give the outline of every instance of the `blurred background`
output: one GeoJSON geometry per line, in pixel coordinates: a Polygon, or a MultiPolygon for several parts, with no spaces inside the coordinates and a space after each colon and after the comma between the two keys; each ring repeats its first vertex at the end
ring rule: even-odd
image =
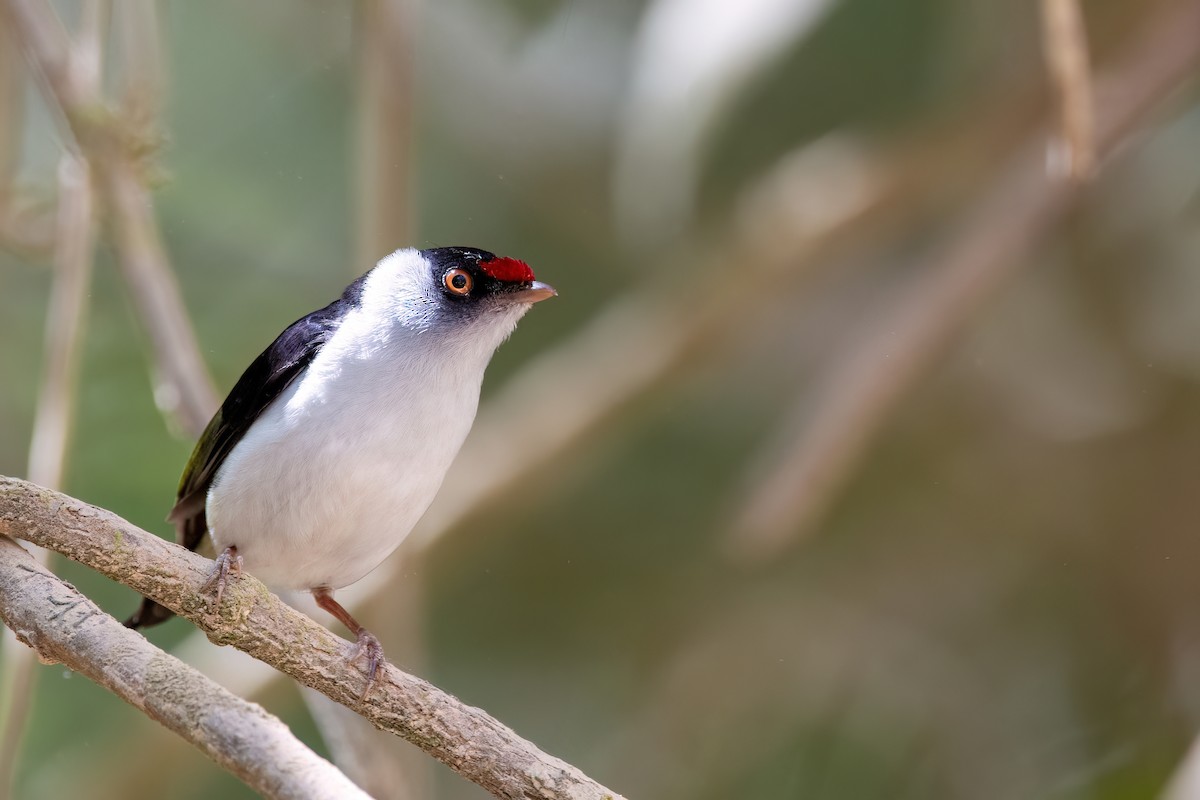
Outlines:
{"type": "MultiPolygon", "coordinates": [[[[74,44],[57,83],[30,70],[16,18],[58,22],[45,3],[8,0],[0,39],[0,472],[52,484],[160,534],[197,428],[251,360],[289,321],[327,302],[379,257],[400,246],[473,245],[526,260],[561,296],[536,308],[492,362],[476,429],[429,516],[396,556],[350,593],[398,666],[413,670],[630,798],[1140,798],[1158,795],[1179,768],[1200,725],[1200,156],[1200,19],[1195,1],[1095,0],[1081,4],[1092,68],[1071,73],[1071,36],[1046,4],[971,0],[525,0],[53,3],[74,44]],[[1096,106],[1072,106],[1090,74],[1096,106]],[[1065,89],[1049,65],[1065,54],[1065,89]]],[[[22,798],[249,797],[253,793],[142,714],[64,668],[39,666],[13,792],[22,798]]],[[[336,714],[174,620],[147,635],[282,717],[316,750],[334,757],[378,797],[477,799],[485,794],[398,740],[337,730],[336,714]]],[[[54,568],[119,618],[134,609],[134,592],[58,559],[54,568]]],[[[6,692],[25,665],[5,641],[6,692]]]]}

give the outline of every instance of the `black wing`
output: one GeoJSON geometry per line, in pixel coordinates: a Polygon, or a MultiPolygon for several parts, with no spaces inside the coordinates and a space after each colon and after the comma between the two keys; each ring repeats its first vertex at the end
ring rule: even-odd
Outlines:
{"type": "Polygon", "coordinates": [[[300,374],[334,333],[349,310],[358,304],[365,275],[348,286],[343,296],[329,305],[298,320],[282,332],[268,348],[255,359],[242,375],[202,434],[183,473],[177,492],[177,501],[167,518],[177,526],[177,542],[194,551],[208,528],[204,517],[207,492],[217,472],[228,455],[262,413],[300,374]]]}

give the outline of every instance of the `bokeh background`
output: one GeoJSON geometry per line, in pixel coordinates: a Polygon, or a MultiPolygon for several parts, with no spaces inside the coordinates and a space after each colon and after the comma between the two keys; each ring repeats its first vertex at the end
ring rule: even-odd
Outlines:
{"type": "MultiPolygon", "coordinates": [[[[1200,720],[1200,88],[1185,76],[1105,94],[1107,76],[1129,76],[1172,48],[1200,49],[1200,29],[1179,31],[1195,2],[1083,2],[1102,130],[1111,99],[1146,94],[1116,150],[1101,140],[1102,168],[1077,191],[1068,184],[1037,4],[965,0],[507,0],[116,3],[112,2],[98,85],[119,109],[142,108],[141,173],[203,357],[221,395],[273,336],[395,247],[466,244],[525,259],[561,296],[534,309],[492,363],[477,430],[421,531],[357,593],[391,657],[631,798],[1138,798],[1156,796],[1181,765],[1200,720]],[[153,100],[125,106],[131,84],[153,100]]],[[[160,534],[191,439],[154,367],[151,346],[102,202],[63,489],[160,534]]],[[[14,92],[1,110],[5,236],[0,253],[0,474],[26,475],[44,357],[61,165],[70,137],[4,30],[0,62],[14,92]]],[[[41,666],[14,790],[20,798],[249,797],[250,791],[140,713],[62,667],[41,666]]],[[[279,713],[318,752],[333,753],[293,686],[260,676],[176,620],[147,634],[279,713]]],[[[373,745],[408,760],[377,796],[480,798],[485,794],[397,740],[373,745]]],[[[118,617],[133,609],[133,592],[61,560],[55,568],[118,617]]],[[[81,2],[54,4],[70,31],[88,24],[81,2]]]]}

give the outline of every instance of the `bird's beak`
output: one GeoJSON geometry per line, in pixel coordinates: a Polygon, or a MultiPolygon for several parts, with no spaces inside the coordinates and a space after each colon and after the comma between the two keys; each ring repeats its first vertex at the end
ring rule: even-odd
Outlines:
{"type": "Polygon", "coordinates": [[[556,290],[548,284],[540,281],[533,281],[529,286],[510,292],[501,294],[511,302],[532,304],[558,295],[556,290]]]}

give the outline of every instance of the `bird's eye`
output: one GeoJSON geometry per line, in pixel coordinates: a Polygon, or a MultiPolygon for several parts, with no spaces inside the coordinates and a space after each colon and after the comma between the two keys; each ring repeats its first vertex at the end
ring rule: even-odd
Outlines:
{"type": "Polygon", "coordinates": [[[445,287],[450,293],[461,296],[468,295],[473,287],[473,279],[470,273],[463,269],[459,268],[455,268],[446,271],[443,276],[443,283],[445,287]]]}

